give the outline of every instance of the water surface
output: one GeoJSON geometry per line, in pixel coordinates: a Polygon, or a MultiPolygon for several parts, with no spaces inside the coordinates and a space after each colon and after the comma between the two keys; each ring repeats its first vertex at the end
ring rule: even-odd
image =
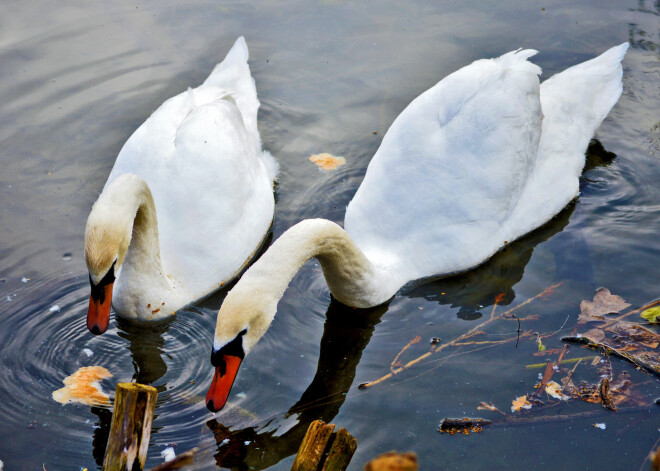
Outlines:
{"type": "MultiPolygon", "coordinates": [[[[637,307],[659,297],[656,268],[660,265],[660,122],[658,4],[650,1],[567,2],[305,2],[294,0],[286,2],[72,2],[2,2],[0,8],[0,135],[2,169],[0,177],[0,457],[8,469],[96,469],[101,464],[111,413],[109,409],[55,403],[50,396],[66,376],[86,365],[103,365],[115,375],[102,384],[111,392],[117,382],[137,380],[160,390],[147,466],[160,464],[162,448],[172,445],[177,453],[201,446],[196,469],[288,469],[308,423],[318,417],[347,428],[360,442],[350,468],[357,471],[373,456],[392,449],[417,451],[422,469],[638,469],[658,438],[656,409],[522,427],[494,428],[470,437],[442,435],[436,430],[443,417],[495,416],[475,408],[484,400],[508,412],[512,398],[532,391],[539,371],[524,366],[544,361],[533,341],[445,352],[379,386],[361,392],[356,385],[385,375],[398,351],[417,335],[423,340],[406,351],[407,359],[425,352],[432,336],[449,342],[489,316],[497,294],[504,294],[503,309],[520,304],[553,283],[564,283],[552,298],[531,304],[525,313],[540,316],[529,328],[557,334],[543,343],[556,349],[575,324],[580,300],[591,298],[596,287],[606,286],[637,307]],[[297,275],[281,301],[273,326],[243,364],[226,411],[211,415],[203,399],[213,372],[209,360],[215,316],[226,292],[218,293],[181,311],[173,320],[149,326],[137,326],[113,317],[107,334],[94,338],[84,327],[89,284],[82,254],[85,219],[127,137],[167,98],[201,82],[239,34],[246,37],[262,107],[258,118],[264,144],[281,162],[273,238],[304,217],[323,217],[339,222],[388,126],[411,100],[447,74],[476,59],[523,47],[541,50],[535,60],[548,76],[627,40],[632,44],[624,63],[624,95],[596,134],[603,149],[593,148],[578,200],[538,231],[513,244],[483,266],[463,276],[426,283],[395,297],[389,304],[362,312],[332,302],[318,265],[312,261],[297,275]],[[347,157],[347,164],[334,172],[322,173],[306,158],[320,151],[347,157]],[[605,430],[593,428],[596,421],[608,424],[605,430]]],[[[613,359],[614,373],[628,371],[637,390],[651,402],[660,394],[657,380],[613,359]]],[[[486,339],[495,339],[515,333],[515,324],[503,322],[489,326],[486,339]]],[[[575,402],[554,409],[558,415],[594,411],[602,406],[575,402]]],[[[569,357],[593,354],[573,346],[569,357]]],[[[594,381],[592,370],[584,366],[581,377],[594,381]]]]}

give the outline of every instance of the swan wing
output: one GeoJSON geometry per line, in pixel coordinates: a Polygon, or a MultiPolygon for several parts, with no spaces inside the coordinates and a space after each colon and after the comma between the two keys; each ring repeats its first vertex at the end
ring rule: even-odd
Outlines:
{"type": "MultiPolygon", "coordinates": [[[[240,102],[250,102],[246,89],[253,94],[258,108],[254,83],[249,74],[241,80],[251,85],[240,88],[235,80],[225,82],[226,88],[205,83],[194,89],[190,89],[166,101],[128,140],[120,152],[106,185],[122,173],[135,173],[146,181],[154,197],[158,220],[162,262],[167,273],[179,281],[192,297],[201,296],[234,277],[255,251],[265,236],[272,221],[274,202],[272,185],[276,163],[271,155],[262,151],[255,123],[251,130],[250,118],[242,114],[251,112],[252,106],[241,106],[240,102]]],[[[236,51],[243,53],[244,42],[239,38],[223,63],[216,67],[210,78],[222,77],[227,70],[219,67],[238,55],[236,51]]]]}
{"type": "Polygon", "coordinates": [[[393,271],[404,280],[409,280],[461,271],[476,265],[494,253],[502,244],[502,229],[513,210],[533,166],[540,135],[542,114],[539,96],[539,68],[526,60],[537,51],[520,49],[494,59],[477,61],[448,76],[413,101],[394,121],[369,165],[364,180],[347,209],[345,221],[346,230],[371,260],[393,271]]]}
{"type": "Polygon", "coordinates": [[[622,69],[621,62],[628,48],[628,42],[610,49],[594,59],[581,63],[553,76],[541,84],[541,101],[544,117],[537,161],[509,224],[510,239],[515,239],[539,226],[556,214],[578,195],[580,176],[585,163],[585,153],[590,140],[601,123],[618,100],[622,92],[622,69]]]}
{"type": "MultiPolygon", "coordinates": [[[[203,84],[210,86],[228,90],[236,102],[246,127],[258,146],[261,146],[261,141],[257,126],[257,115],[260,104],[257,95],[255,82],[251,75],[248,63],[249,53],[247,45],[243,36],[237,39],[224,60],[216,66],[203,84]]],[[[264,152],[260,157],[269,173],[271,181],[275,180],[278,170],[278,163],[268,152],[264,152]]]]}

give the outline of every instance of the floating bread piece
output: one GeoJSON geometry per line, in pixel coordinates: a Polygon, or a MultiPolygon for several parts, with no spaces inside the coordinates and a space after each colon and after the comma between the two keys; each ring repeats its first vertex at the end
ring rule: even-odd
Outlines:
{"type": "Polygon", "coordinates": [[[324,170],[333,170],[345,164],[346,162],[345,158],[340,156],[338,157],[333,156],[327,153],[320,153],[319,155],[315,154],[310,157],[309,156],[309,160],[316,164],[319,167],[324,170]]]}
{"type": "Polygon", "coordinates": [[[63,380],[65,387],[55,391],[51,394],[54,400],[63,404],[74,402],[91,405],[107,405],[110,403],[108,395],[103,392],[100,386],[99,381],[103,379],[112,377],[112,374],[105,368],[101,366],[90,366],[86,367],[82,367],[74,373],[63,380]]]}

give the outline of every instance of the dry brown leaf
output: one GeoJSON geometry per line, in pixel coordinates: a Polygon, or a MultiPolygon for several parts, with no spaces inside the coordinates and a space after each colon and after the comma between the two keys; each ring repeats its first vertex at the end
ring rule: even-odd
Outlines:
{"type": "Polygon", "coordinates": [[[581,335],[589,338],[595,341],[596,342],[601,342],[605,337],[605,333],[602,329],[598,328],[593,328],[586,332],[581,334],[581,335]]]}
{"type": "Polygon", "coordinates": [[[592,301],[583,300],[580,305],[581,312],[579,318],[579,323],[587,322],[593,320],[593,316],[601,316],[606,314],[617,313],[631,305],[618,295],[612,295],[608,289],[604,288],[599,288],[595,294],[592,301]]]}

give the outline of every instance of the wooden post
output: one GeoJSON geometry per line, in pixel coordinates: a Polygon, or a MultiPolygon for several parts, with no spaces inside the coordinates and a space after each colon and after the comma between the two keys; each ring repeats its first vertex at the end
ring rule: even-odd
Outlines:
{"type": "Polygon", "coordinates": [[[652,471],[660,471],[660,447],[658,447],[656,451],[652,451],[649,456],[652,471]]]}
{"type": "Polygon", "coordinates": [[[157,390],[153,387],[135,383],[118,383],[116,387],[114,407],[109,437],[103,464],[103,471],[131,471],[135,469],[143,469],[145,463],[157,397],[157,390]]]}
{"type": "Polygon", "coordinates": [[[343,427],[334,433],[335,424],[326,424],[322,421],[316,420],[309,426],[290,471],[345,471],[357,447],[357,440],[348,433],[343,427]]]}
{"type": "Polygon", "coordinates": [[[345,428],[340,428],[334,435],[334,439],[327,453],[327,456],[323,465],[322,471],[344,471],[348,466],[357,447],[357,440],[349,434],[345,428]]]}

